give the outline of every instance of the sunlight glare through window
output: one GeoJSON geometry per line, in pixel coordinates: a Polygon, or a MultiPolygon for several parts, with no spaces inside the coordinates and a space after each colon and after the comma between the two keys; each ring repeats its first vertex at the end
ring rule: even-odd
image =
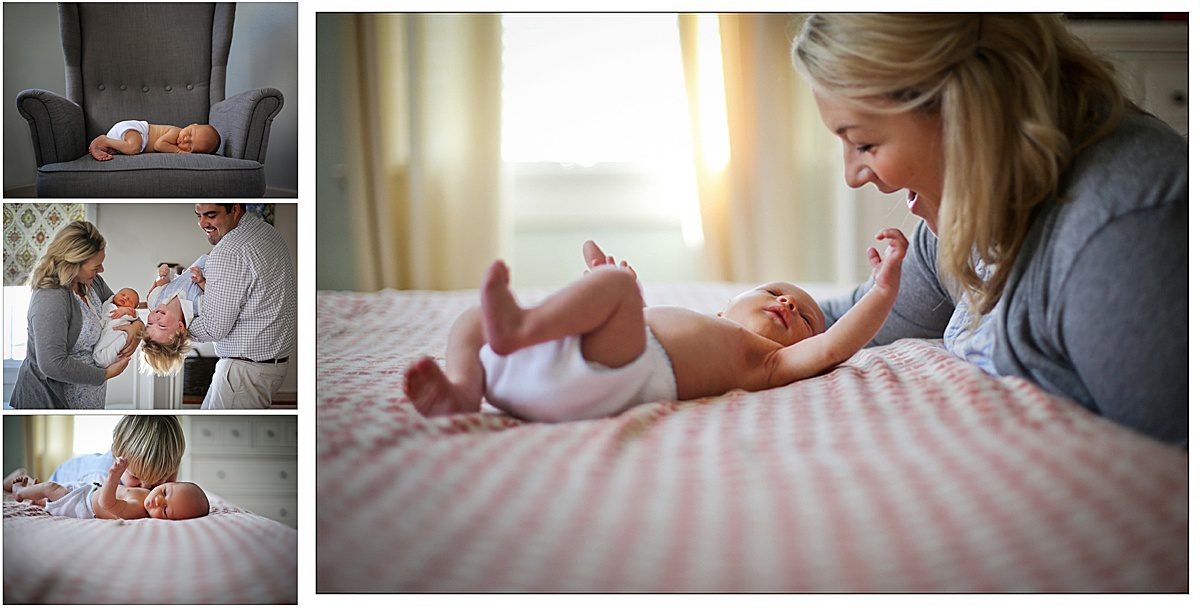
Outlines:
{"type": "Polygon", "coordinates": [[[97,453],[103,453],[111,449],[113,430],[120,419],[120,416],[99,416],[94,415],[90,416],[74,416],[73,448],[74,456],[97,453]]]}
{"type": "Polygon", "coordinates": [[[507,162],[555,162],[588,166],[600,162],[660,163],[667,159],[692,158],[686,100],[682,74],[677,21],[673,14],[601,15],[553,15],[517,14],[503,16],[503,116],[502,155],[507,162]]]}

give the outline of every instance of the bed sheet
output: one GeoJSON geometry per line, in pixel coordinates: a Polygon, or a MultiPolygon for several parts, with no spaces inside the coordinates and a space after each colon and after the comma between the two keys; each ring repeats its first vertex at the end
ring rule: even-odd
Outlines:
{"type": "MultiPolygon", "coordinates": [[[[610,419],[558,424],[529,423],[495,412],[427,419],[417,414],[400,390],[403,367],[424,354],[441,357],[448,328],[458,313],[478,300],[475,292],[319,293],[317,463],[318,491],[317,530],[318,592],[1179,592],[1188,590],[1187,453],[1127,430],[1017,378],[994,378],[947,353],[938,341],[907,340],[861,352],[829,374],[776,389],[689,401],[647,403],[610,419]]],[[[646,286],[646,301],[716,311],[741,285],[646,286]]],[[[545,292],[522,291],[522,302],[537,301],[545,292]]]]}
{"type": "Polygon", "coordinates": [[[44,508],[17,501],[5,491],[3,517],[4,603],[48,604],[296,604],[297,600],[297,531],[210,494],[210,515],[187,521],[75,519],[50,515],[44,508]]]}

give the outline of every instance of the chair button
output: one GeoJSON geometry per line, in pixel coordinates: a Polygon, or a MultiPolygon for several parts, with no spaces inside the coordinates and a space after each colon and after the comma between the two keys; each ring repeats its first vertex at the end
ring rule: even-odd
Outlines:
{"type": "Polygon", "coordinates": [[[147,86],[142,86],[142,91],[145,92],[149,92],[149,87],[147,86]]]}
{"type": "Polygon", "coordinates": [[[193,88],[194,88],[192,84],[187,84],[189,85],[186,85],[187,90],[193,90],[193,88]]]}
{"type": "Polygon", "coordinates": [[[99,85],[98,86],[98,90],[102,91],[105,90],[105,85],[101,84],[99,85]]]}
{"type": "Polygon", "coordinates": [[[169,92],[172,91],[172,87],[170,85],[166,85],[165,87],[165,91],[169,92]]]}
{"type": "Polygon", "coordinates": [[[125,91],[127,88],[127,86],[122,84],[122,85],[118,86],[121,91],[125,91]]]}

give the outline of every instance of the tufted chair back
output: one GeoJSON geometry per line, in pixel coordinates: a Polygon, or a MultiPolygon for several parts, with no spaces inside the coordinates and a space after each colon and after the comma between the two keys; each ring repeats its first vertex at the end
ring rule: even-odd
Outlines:
{"type": "Polygon", "coordinates": [[[235,7],[232,3],[163,3],[59,3],[60,27],[66,66],[66,97],[83,108],[87,139],[103,134],[119,120],[134,119],[183,127],[191,123],[208,123],[210,106],[225,99],[225,78],[232,36],[235,7]]]}

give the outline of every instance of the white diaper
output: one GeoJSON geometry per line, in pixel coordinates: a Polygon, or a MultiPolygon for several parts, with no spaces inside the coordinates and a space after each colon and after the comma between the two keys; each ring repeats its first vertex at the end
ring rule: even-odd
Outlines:
{"type": "Polygon", "coordinates": [[[93,483],[81,482],[67,482],[59,484],[71,490],[68,494],[57,500],[47,502],[46,510],[52,515],[83,519],[95,518],[92,502],[92,494],[99,487],[93,483]]]}
{"type": "Polygon", "coordinates": [[[577,336],[546,342],[520,350],[507,356],[497,355],[489,345],[482,346],[479,357],[485,372],[485,395],[489,403],[515,416],[532,421],[556,422],[599,418],[614,415],[641,403],[676,399],[677,391],[672,363],[665,350],[647,326],[647,343],[644,352],[632,362],[619,368],[611,368],[585,360],[580,351],[581,337],[577,336]]]}
{"type": "Polygon", "coordinates": [[[141,136],[142,139],[140,153],[145,150],[148,140],[148,121],[126,120],[117,123],[107,132],[107,137],[115,139],[122,140],[125,133],[131,130],[137,131],[141,136]]]}

